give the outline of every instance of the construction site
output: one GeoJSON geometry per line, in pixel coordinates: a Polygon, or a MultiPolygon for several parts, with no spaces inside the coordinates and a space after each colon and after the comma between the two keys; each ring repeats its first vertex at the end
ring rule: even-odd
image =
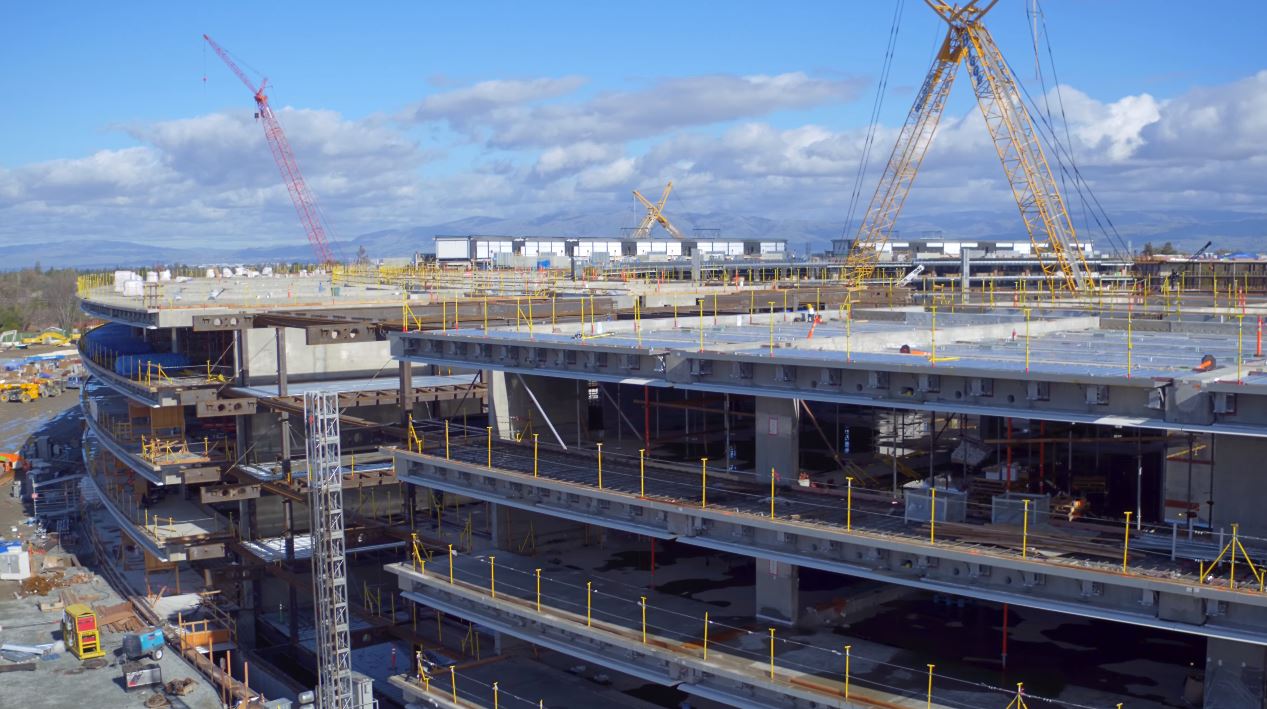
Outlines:
{"type": "Polygon", "coordinates": [[[206,43],[247,86],[315,256],[309,268],[208,266],[83,274],[78,305],[98,327],[36,342],[74,348],[75,364],[24,360],[12,385],[14,408],[70,390],[78,405],[54,412],[6,467],[25,519],[0,568],[16,590],[0,599],[0,706],[377,707],[848,707],[973,709],[1267,707],[1267,482],[1255,471],[1267,454],[1267,278],[1263,262],[1136,258],[1114,241],[1076,232],[1059,177],[1067,157],[1028,106],[983,21],[994,1],[930,2],[946,33],[856,229],[824,255],[795,258],[780,235],[749,239],[684,233],[672,223],[669,182],[657,201],[633,192],[644,218],[619,236],[435,236],[435,257],[401,265],[341,263],[265,92],[208,36],[206,43]],[[970,81],[1020,212],[1014,241],[892,238],[958,72],[970,81]]]}

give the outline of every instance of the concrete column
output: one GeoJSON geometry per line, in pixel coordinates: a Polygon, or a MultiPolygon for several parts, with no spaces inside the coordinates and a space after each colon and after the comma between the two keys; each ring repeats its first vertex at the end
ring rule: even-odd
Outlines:
{"type": "Polygon", "coordinates": [[[401,426],[407,426],[413,411],[413,400],[412,369],[411,362],[404,360],[399,361],[399,398],[401,414],[401,426]]]}
{"type": "Polygon", "coordinates": [[[758,558],[755,562],[756,566],[755,582],[756,598],[755,607],[757,618],[794,626],[799,617],[799,567],[781,562],[772,561],[758,558]]]}
{"type": "MultiPolygon", "coordinates": [[[[288,385],[287,362],[285,342],[285,328],[275,328],[277,359],[278,383],[278,397],[284,397],[288,396],[288,385]]],[[[290,413],[284,411],[279,414],[281,431],[280,440],[280,455],[283,474],[289,479],[291,468],[290,413]]],[[[287,525],[289,529],[289,501],[287,507],[287,525]]]]}
{"type": "Polygon", "coordinates": [[[1267,688],[1264,684],[1264,673],[1267,666],[1267,647],[1246,643],[1210,638],[1207,642],[1207,655],[1204,688],[1204,702],[1202,706],[1206,709],[1236,709],[1252,707],[1267,708],[1267,688]]]}
{"type": "Polygon", "coordinates": [[[531,433],[537,433],[542,446],[557,446],[560,437],[570,449],[587,431],[585,414],[588,403],[579,401],[583,395],[573,384],[539,376],[490,371],[485,371],[485,380],[488,384],[490,422],[498,438],[509,439],[531,428],[531,433]]]}
{"type": "Polygon", "coordinates": [[[769,472],[773,467],[786,484],[794,484],[799,470],[799,414],[798,403],[792,399],[757,396],[755,400],[755,473],[758,480],[768,480],[769,472]]]}

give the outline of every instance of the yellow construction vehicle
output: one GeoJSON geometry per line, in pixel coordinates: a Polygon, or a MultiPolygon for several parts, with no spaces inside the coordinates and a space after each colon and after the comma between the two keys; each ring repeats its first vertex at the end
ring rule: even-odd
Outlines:
{"type": "Polygon", "coordinates": [[[105,656],[105,652],[101,645],[101,640],[97,617],[94,611],[87,604],[73,604],[65,608],[61,624],[62,638],[68,650],[81,661],[105,656]]]}
{"type": "Polygon", "coordinates": [[[40,398],[43,392],[39,384],[34,382],[15,382],[3,385],[5,389],[4,396],[8,401],[13,402],[28,403],[36,399],[40,398]]]}
{"type": "Polygon", "coordinates": [[[21,343],[25,345],[49,345],[64,346],[69,344],[72,340],[62,329],[53,327],[55,328],[48,328],[37,334],[29,337],[22,338],[21,343]]]}

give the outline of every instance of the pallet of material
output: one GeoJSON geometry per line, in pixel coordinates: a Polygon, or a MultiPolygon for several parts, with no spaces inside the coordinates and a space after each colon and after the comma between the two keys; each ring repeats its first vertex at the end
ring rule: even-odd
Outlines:
{"type": "Polygon", "coordinates": [[[109,606],[99,606],[94,608],[97,614],[99,625],[115,632],[133,632],[141,630],[143,626],[135,613],[131,604],[127,601],[109,606]]]}

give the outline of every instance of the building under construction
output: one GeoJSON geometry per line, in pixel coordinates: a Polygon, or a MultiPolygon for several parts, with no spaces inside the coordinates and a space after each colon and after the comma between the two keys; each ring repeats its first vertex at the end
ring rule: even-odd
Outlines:
{"type": "MultiPolygon", "coordinates": [[[[1267,457],[1267,393],[1261,327],[1267,299],[1258,262],[1205,270],[1188,262],[1135,264],[1109,242],[1101,253],[1076,235],[1057,180],[1070,158],[1030,114],[1016,80],[981,20],[995,2],[928,3],[948,28],[854,236],[820,259],[793,258],[782,238],[686,237],[664,213],[672,182],[656,203],[635,192],[647,215],[627,238],[440,237],[434,263],[279,274],[235,270],[122,282],[84,278],[81,307],[104,322],[77,345],[92,376],[82,392],[92,534],[120,535],[110,563],[142,570],[136,602],[170,610],[171,640],[237,700],[298,700],[315,687],[319,707],[413,706],[1068,707],[1263,707],[1267,646],[1267,535],[1257,463],[1267,457]],[[1014,240],[897,242],[893,228],[931,141],[960,65],[964,67],[1022,218],[1014,240]],[[192,602],[160,605],[165,592],[192,602]]],[[[210,45],[251,90],[304,227],[323,267],[334,263],[322,222],[264,93],[213,41],[210,45]]]]}
{"type": "Polygon", "coordinates": [[[173,594],[201,594],[201,609],[181,618],[190,639],[251,663],[252,693],[273,698],[314,685],[325,640],[317,618],[324,516],[312,512],[318,455],[340,484],[349,687],[400,704],[427,699],[452,705],[574,704],[616,693],[634,705],[846,706],[1006,706],[1018,696],[1069,706],[1178,706],[1186,696],[1216,707],[1262,702],[1265,528],[1257,511],[1254,459],[1267,453],[1260,431],[1261,295],[1146,291],[1143,283],[1072,297],[984,285],[932,292],[885,284],[852,291],[808,265],[766,281],[756,261],[738,277],[695,283],[666,277],[570,280],[566,273],[419,269],[173,281],[137,297],[85,282],[82,307],[109,323],[86,334],[79,346],[92,377],[84,391],[86,461],[104,513],[126,538],[124,561],[173,594]],[[337,405],[336,452],[313,453],[304,402],[323,395],[337,405]],[[1118,653],[1131,641],[1140,677],[1096,669],[1089,655],[1118,653]],[[1051,666],[1086,668],[1053,676],[1051,666]]]}

